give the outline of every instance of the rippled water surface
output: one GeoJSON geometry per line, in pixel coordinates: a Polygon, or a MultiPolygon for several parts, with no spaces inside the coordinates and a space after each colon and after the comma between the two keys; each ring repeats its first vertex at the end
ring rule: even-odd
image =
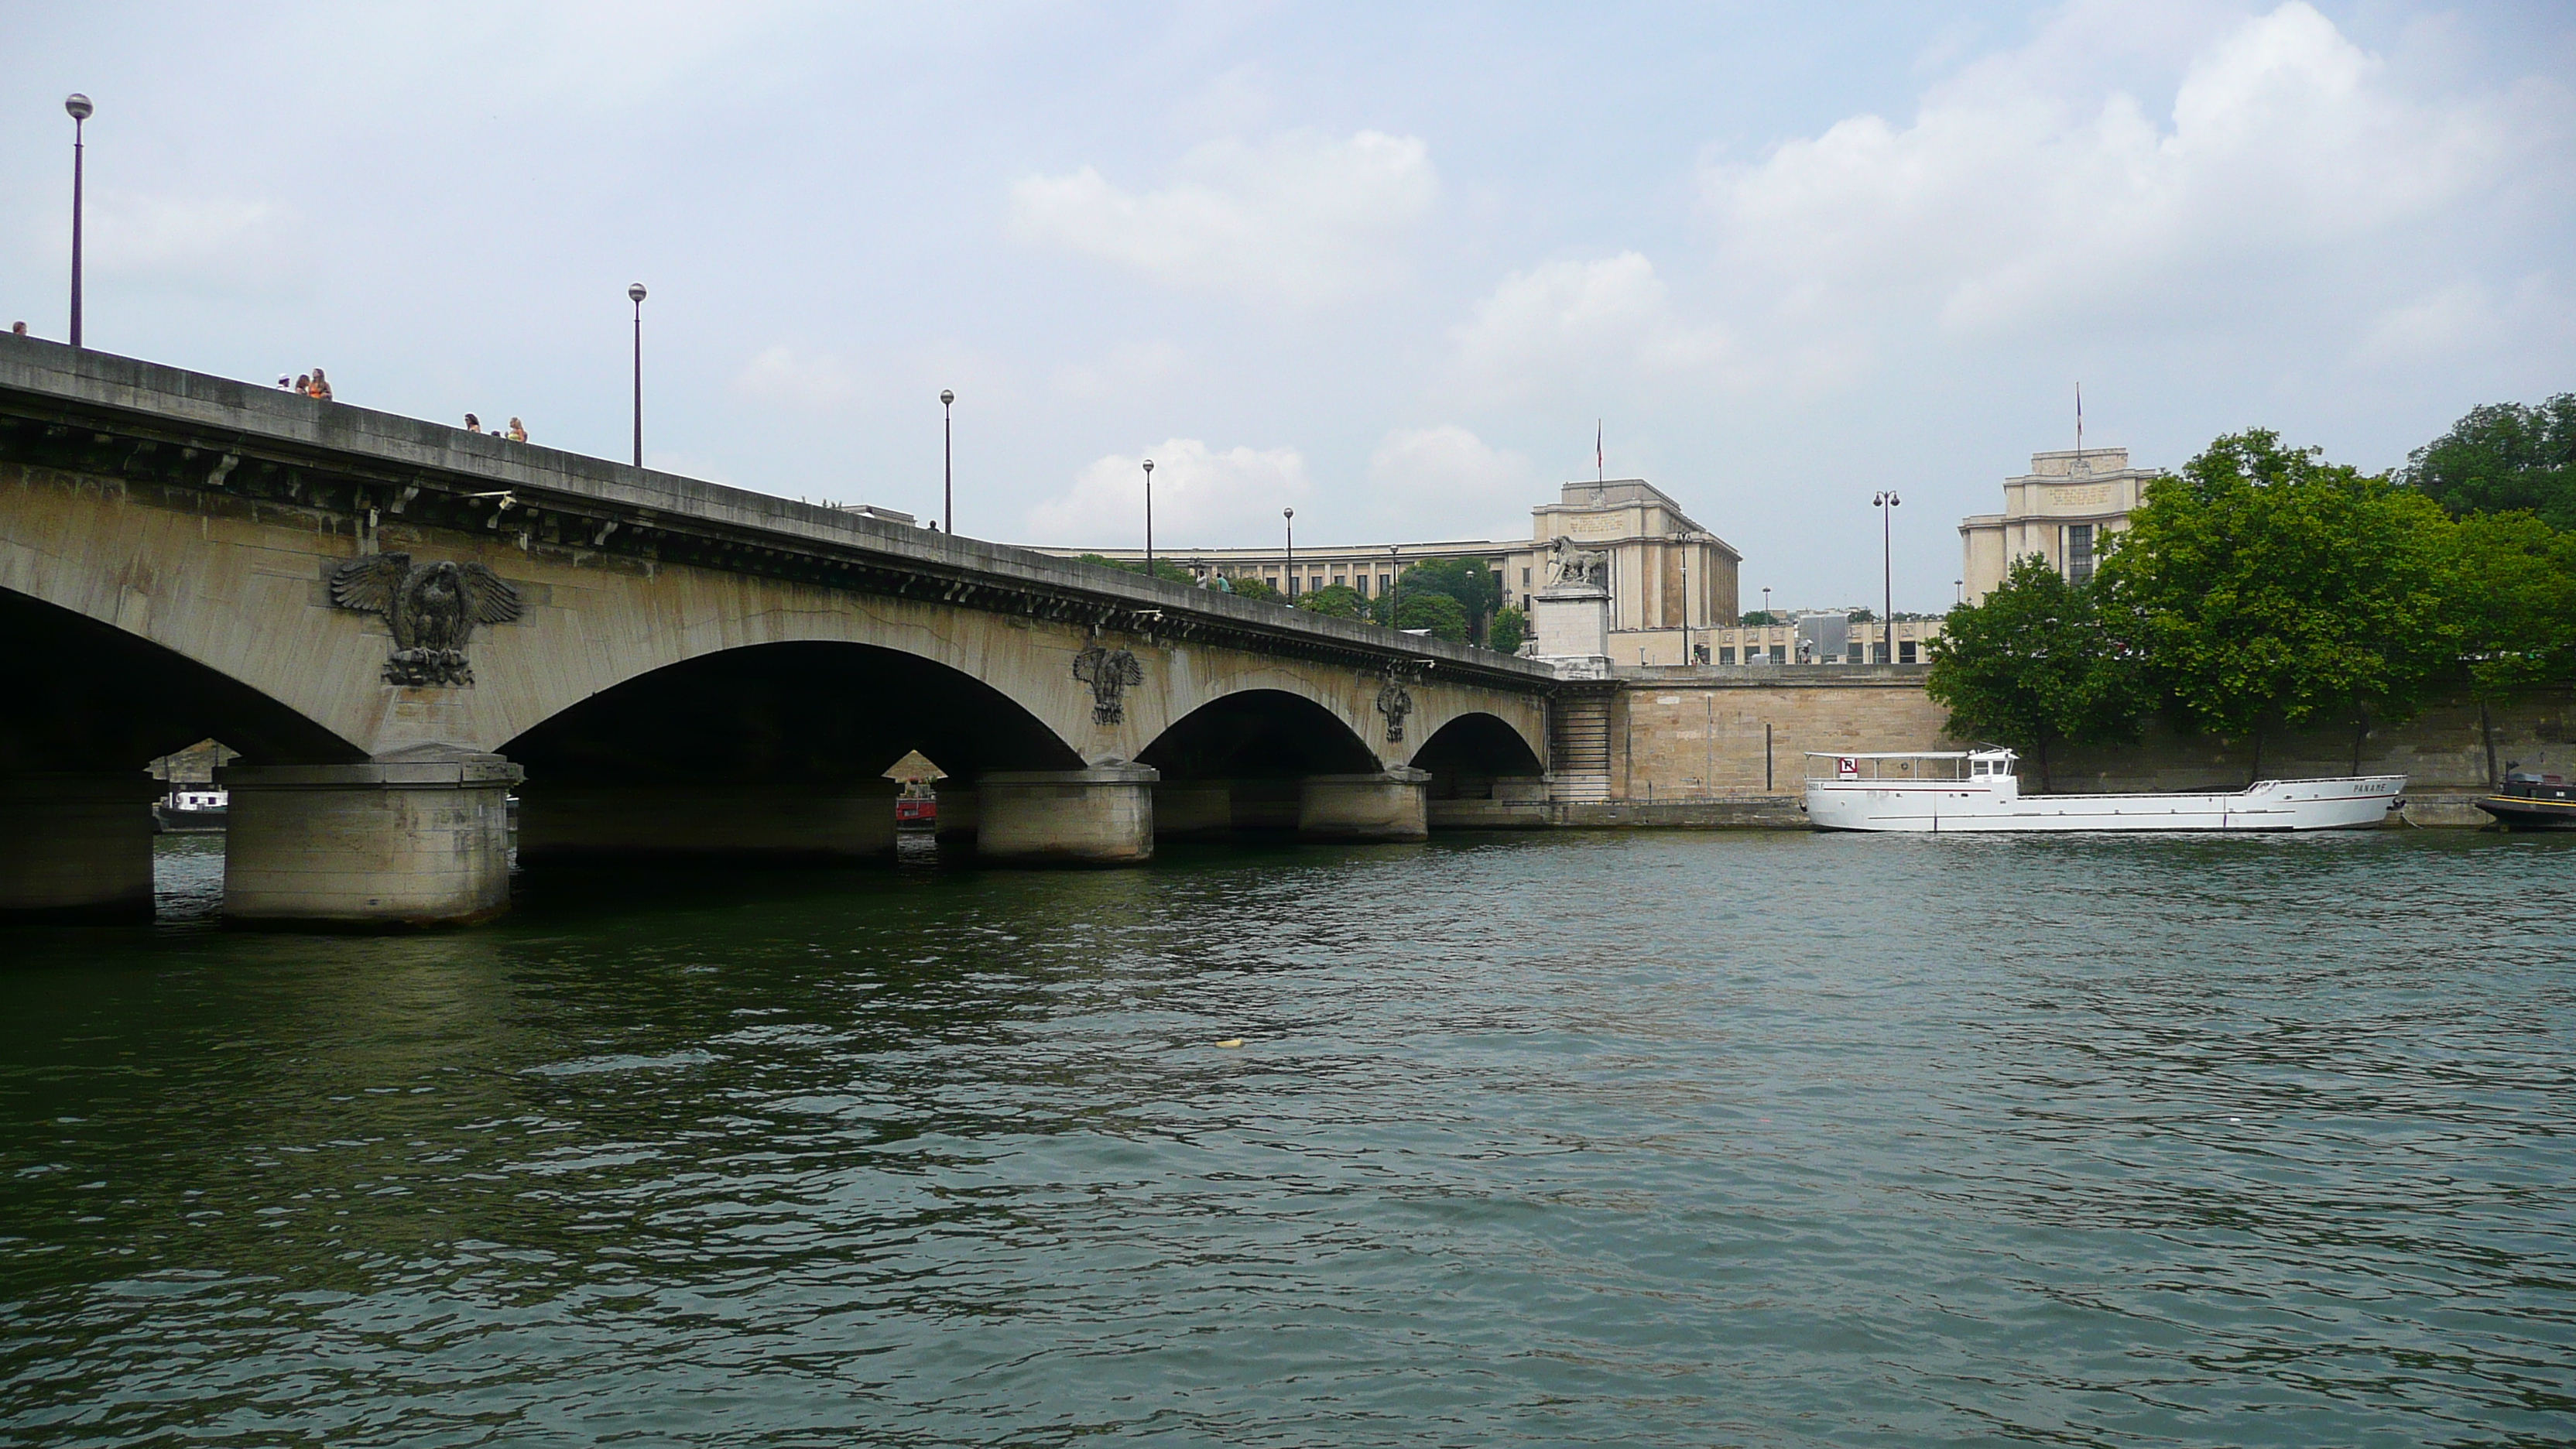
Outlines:
{"type": "Polygon", "coordinates": [[[1191,1444],[2524,1444],[2576,1440],[2576,841],[2427,832],[2241,839],[1613,835],[1454,839],[1419,848],[1176,851],[1145,871],[1047,874],[907,867],[872,874],[523,881],[521,912],[494,929],[390,941],[233,935],[211,925],[220,844],[165,842],[161,927],[0,934],[10,1011],[0,1065],[0,1412],[16,1444],[1054,1444],[1085,1436],[1191,1444]]]}

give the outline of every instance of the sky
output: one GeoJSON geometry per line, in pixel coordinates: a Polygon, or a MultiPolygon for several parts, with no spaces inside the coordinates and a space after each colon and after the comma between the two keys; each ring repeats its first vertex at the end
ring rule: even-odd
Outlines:
{"type": "Polygon", "coordinates": [[[2088,443],[2173,469],[2220,434],[2260,426],[2370,470],[2393,467],[2475,404],[2576,391],[2576,10],[2562,2],[1733,5],[613,5],[514,4],[0,7],[0,318],[65,335],[72,90],[89,94],[86,341],[98,349],[250,380],[325,367],[341,401],[439,420],[524,418],[535,442],[616,458],[629,452],[633,281],[644,282],[645,454],[653,467],[786,496],[939,512],[942,388],[954,389],[956,528],[1018,544],[1132,546],[1143,540],[1142,459],[1152,457],[1159,550],[1270,545],[1289,506],[1311,545],[1528,535],[1530,507],[1595,470],[1650,479],[1744,555],[1743,592],[1819,608],[1878,598],[1881,490],[1898,492],[1890,545],[1898,609],[1939,610],[1955,597],[1961,516],[1994,511],[2033,451],[2071,446],[2080,384],[2088,443]]]}

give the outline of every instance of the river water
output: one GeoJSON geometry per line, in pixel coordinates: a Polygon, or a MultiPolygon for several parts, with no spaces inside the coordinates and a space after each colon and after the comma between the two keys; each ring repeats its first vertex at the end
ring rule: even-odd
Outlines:
{"type": "Polygon", "coordinates": [[[516,916],[483,931],[398,939],[253,936],[216,929],[220,840],[165,840],[158,927],[0,934],[11,1018],[0,1054],[0,1435],[17,1444],[1060,1444],[1082,1437],[1181,1444],[2509,1444],[2576,1440],[2576,840],[2421,832],[2233,839],[1616,834],[1454,838],[1422,847],[1196,849],[1118,873],[982,872],[914,863],[878,873],[526,880],[516,916]]]}

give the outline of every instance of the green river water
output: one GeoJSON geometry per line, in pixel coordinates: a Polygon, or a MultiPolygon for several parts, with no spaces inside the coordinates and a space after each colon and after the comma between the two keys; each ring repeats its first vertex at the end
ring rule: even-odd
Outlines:
{"type": "Polygon", "coordinates": [[[1941,837],[1655,834],[1458,837],[1419,847],[1174,849],[1145,870],[1045,874],[907,864],[870,873],[534,877],[498,926],[408,939],[265,936],[219,929],[220,837],[165,840],[157,927],[0,932],[10,1019],[0,1056],[0,1433],[12,1445],[1641,1444],[2511,1445],[2576,1442],[2576,839],[2391,832],[2291,838],[1941,837]]]}

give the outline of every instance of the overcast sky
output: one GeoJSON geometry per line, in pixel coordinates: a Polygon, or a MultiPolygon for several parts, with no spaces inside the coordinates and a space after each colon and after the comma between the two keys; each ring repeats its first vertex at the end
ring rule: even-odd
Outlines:
{"type": "Polygon", "coordinates": [[[63,336],[70,128],[61,95],[90,94],[87,341],[106,350],[253,380],[323,365],[343,401],[446,421],[524,417],[537,442],[620,458],[627,452],[629,281],[646,282],[647,456],[654,466],[778,494],[937,510],[940,388],[957,390],[959,530],[1020,543],[1140,542],[1138,459],[1155,457],[1158,546],[1267,545],[1289,505],[1309,543],[1527,535],[1529,506],[1591,470],[1599,418],[1612,474],[1648,476],[1746,555],[1744,586],[1805,606],[1876,598],[1875,488],[1897,487],[1897,606],[1946,607],[1959,571],[1958,518],[2000,507],[1999,481],[2073,438],[2073,389],[2084,385],[2088,440],[2172,468],[2220,432],[2264,425],[2372,470],[2391,466],[2475,403],[2576,390],[2576,8],[2563,3],[1680,6],[1027,6],[555,5],[485,7],[9,5],[0,14],[0,315],[63,336]]]}

